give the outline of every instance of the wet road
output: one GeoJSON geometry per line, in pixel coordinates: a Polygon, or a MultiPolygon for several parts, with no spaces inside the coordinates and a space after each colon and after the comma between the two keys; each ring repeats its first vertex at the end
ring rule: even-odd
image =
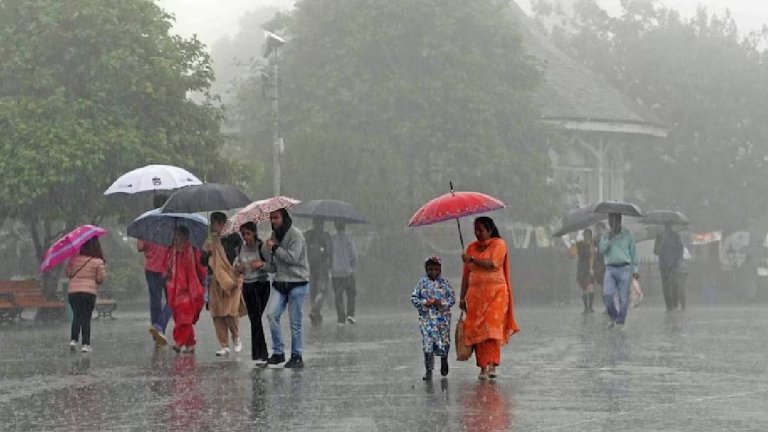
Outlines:
{"type": "MultiPolygon", "coordinates": [[[[0,326],[0,430],[74,431],[79,430],[205,430],[434,431],[440,430],[495,431],[768,431],[768,379],[766,375],[768,310],[762,307],[697,309],[671,314],[645,306],[634,311],[624,332],[606,329],[600,315],[582,317],[576,308],[519,308],[518,319],[523,330],[504,351],[500,378],[494,383],[478,383],[473,363],[453,363],[449,379],[426,384],[420,380],[423,370],[415,313],[408,308],[383,313],[362,309],[358,326],[325,325],[321,330],[307,330],[304,371],[252,368],[247,343],[243,353],[217,360],[212,326],[206,313],[198,326],[199,348],[195,356],[179,356],[167,349],[155,350],[146,329],[146,312],[117,312],[118,320],[94,321],[92,354],[69,353],[66,325],[26,323],[0,326]]],[[[241,322],[246,343],[249,339],[246,317],[241,322]]]]}

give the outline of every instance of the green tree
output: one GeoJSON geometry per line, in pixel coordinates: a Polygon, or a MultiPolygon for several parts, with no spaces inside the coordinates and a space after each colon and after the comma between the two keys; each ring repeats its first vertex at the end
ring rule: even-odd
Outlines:
{"type": "MultiPolygon", "coordinates": [[[[458,0],[303,0],[290,14],[278,16],[268,27],[289,39],[279,56],[282,124],[285,147],[283,176],[285,193],[302,198],[334,198],[349,201],[371,217],[374,230],[386,241],[380,243],[383,269],[414,265],[408,254],[392,254],[394,250],[414,249],[403,227],[412,213],[428,199],[447,191],[451,179],[462,189],[488,191],[509,203],[515,219],[535,222],[550,221],[558,201],[557,190],[546,181],[551,174],[544,129],[531,99],[541,75],[534,60],[524,52],[504,1],[469,2],[458,0]]],[[[243,139],[257,148],[266,168],[270,166],[271,120],[269,89],[260,73],[241,85],[237,110],[243,139]]],[[[271,195],[270,168],[266,170],[259,193],[271,195]]],[[[270,74],[269,66],[260,72],[270,74]]]]}
{"type": "Polygon", "coordinates": [[[743,36],[730,15],[718,17],[701,8],[693,18],[684,19],[674,10],[644,0],[622,0],[622,14],[612,18],[592,0],[579,0],[573,25],[578,31],[573,34],[562,28],[555,32],[560,43],[634,99],[652,110],[672,128],[668,139],[650,148],[637,145],[632,156],[632,168],[629,185],[637,198],[650,208],[679,208],[689,213],[699,228],[728,230],[748,227],[764,217],[768,202],[768,126],[764,119],[768,106],[768,68],[765,31],[743,36]]]}
{"type": "Polygon", "coordinates": [[[213,75],[208,55],[198,39],[184,39],[171,33],[172,18],[150,0],[104,2],[99,0],[41,1],[3,0],[0,4],[0,169],[5,179],[0,185],[0,209],[5,220],[17,220],[28,224],[38,258],[59,233],[80,223],[97,221],[125,210],[118,203],[104,199],[101,194],[119,174],[147,163],[167,163],[185,166],[208,180],[225,179],[230,173],[228,163],[217,154],[223,139],[220,130],[221,112],[207,94],[213,75]],[[204,103],[195,103],[188,98],[194,92],[206,95],[204,103]]]}

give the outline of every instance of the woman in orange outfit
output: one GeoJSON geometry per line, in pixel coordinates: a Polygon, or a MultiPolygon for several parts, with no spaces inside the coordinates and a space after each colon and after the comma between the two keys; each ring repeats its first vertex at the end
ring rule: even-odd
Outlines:
{"type": "Polygon", "coordinates": [[[463,256],[464,265],[460,301],[460,308],[466,311],[466,318],[464,322],[464,333],[465,343],[473,347],[480,372],[479,379],[497,378],[496,368],[501,362],[501,346],[506,344],[511,336],[520,330],[514,318],[514,307],[513,292],[510,276],[507,247],[492,219],[488,217],[481,217],[476,219],[474,226],[476,241],[470,244],[463,256]]]}

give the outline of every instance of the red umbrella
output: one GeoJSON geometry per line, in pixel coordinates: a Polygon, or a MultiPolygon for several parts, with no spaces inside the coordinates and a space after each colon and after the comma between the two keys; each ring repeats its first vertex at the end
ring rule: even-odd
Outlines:
{"type": "Polygon", "coordinates": [[[409,227],[424,226],[455,219],[459,228],[460,241],[464,249],[464,244],[463,237],[461,233],[459,218],[484,213],[506,207],[503,202],[495,198],[485,194],[477,192],[454,192],[452,182],[451,185],[451,192],[436,198],[430,201],[424,205],[413,215],[408,224],[409,227]]]}

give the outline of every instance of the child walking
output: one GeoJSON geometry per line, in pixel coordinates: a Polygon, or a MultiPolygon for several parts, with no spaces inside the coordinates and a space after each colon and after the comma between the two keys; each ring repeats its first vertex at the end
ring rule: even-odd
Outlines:
{"type": "Polygon", "coordinates": [[[66,268],[66,274],[69,278],[68,291],[68,299],[73,311],[73,319],[71,329],[71,336],[70,349],[75,351],[79,336],[82,336],[82,352],[87,353],[91,352],[90,337],[91,319],[96,300],[98,286],[102,284],[106,277],[106,270],[104,256],[98,238],[94,237],[86,242],[82,247],[78,255],[71,259],[66,268]]]}
{"type": "Polygon", "coordinates": [[[422,277],[417,284],[411,296],[411,300],[419,315],[419,321],[423,347],[426,373],[422,379],[429,382],[432,378],[432,372],[434,368],[434,356],[441,356],[441,375],[446,377],[449,371],[448,358],[450,347],[451,314],[450,309],[455,303],[455,294],[449,283],[441,275],[441,259],[435,255],[427,259],[425,263],[426,276],[422,277]]]}

